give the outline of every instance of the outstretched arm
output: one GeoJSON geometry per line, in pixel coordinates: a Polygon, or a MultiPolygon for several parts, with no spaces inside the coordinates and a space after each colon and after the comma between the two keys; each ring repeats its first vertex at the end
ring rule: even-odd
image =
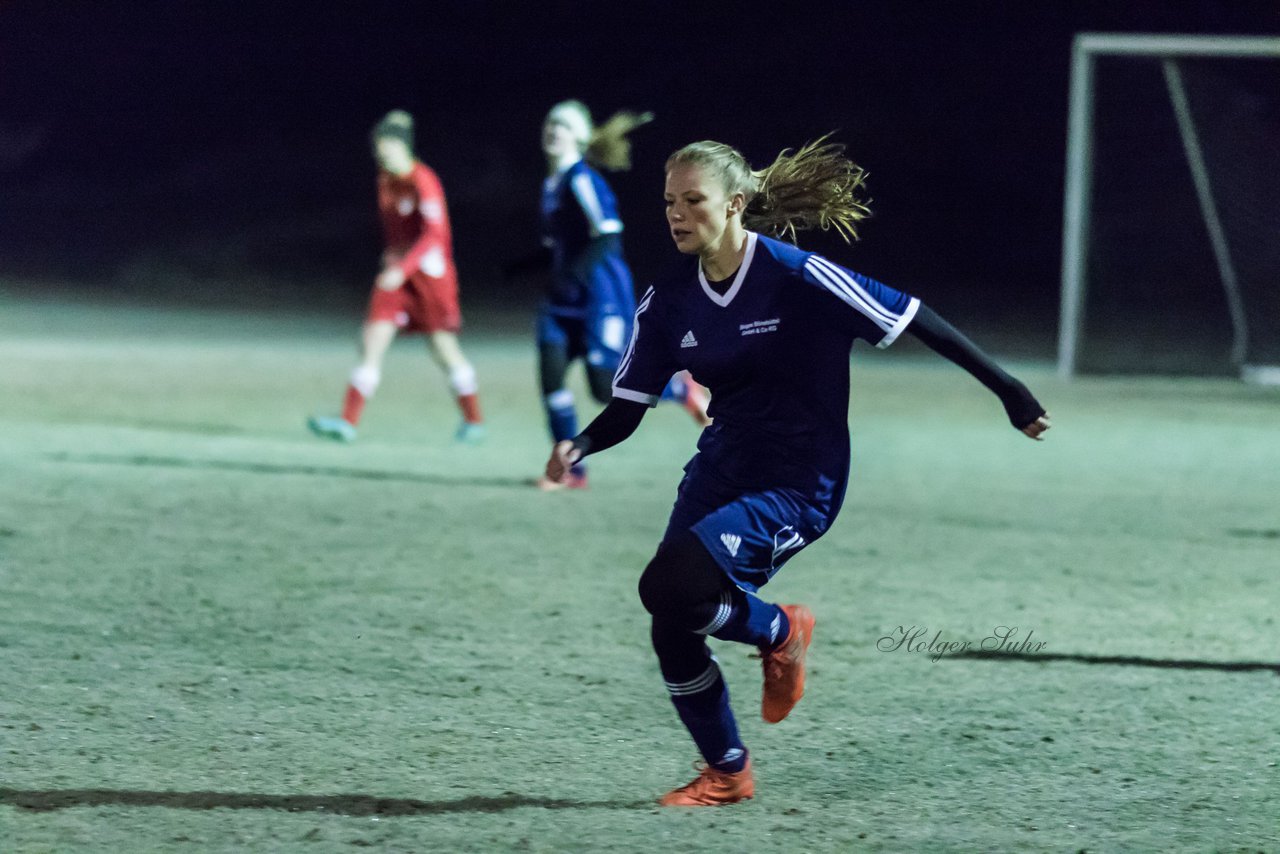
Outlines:
{"type": "Polygon", "coordinates": [[[647,405],[614,397],[596,418],[574,439],[561,441],[554,446],[546,467],[546,477],[555,482],[561,482],[572,466],[589,454],[605,450],[625,440],[634,433],[648,409],[647,405]]]}
{"type": "Polygon", "coordinates": [[[925,304],[921,305],[907,330],[936,352],[963,368],[999,397],[1013,426],[1032,438],[1039,440],[1042,433],[1051,427],[1047,413],[1025,385],[1007,373],[966,337],[925,304]]]}

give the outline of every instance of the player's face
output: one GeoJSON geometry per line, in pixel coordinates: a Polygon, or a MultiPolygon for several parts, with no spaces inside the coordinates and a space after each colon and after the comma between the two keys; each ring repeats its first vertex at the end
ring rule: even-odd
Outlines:
{"type": "Polygon", "coordinates": [[[719,181],[704,174],[702,167],[695,165],[677,165],[667,173],[665,189],[666,214],[671,235],[678,250],[686,254],[704,254],[715,250],[720,246],[738,198],[729,196],[719,181]]]}
{"type": "Polygon", "coordinates": [[[408,146],[403,140],[387,137],[376,139],[375,146],[375,156],[381,168],[396,175],[404,175],[412,170],[413,162],[413,156],[408,146]]]}
{"type": "Polygon", "coordinates": [[[544,153],[550,158],[559,159],[578,152],[578,143],[571,128],[565,123],[554,119],[550,119],[544,122],[542,144],[544,153]]]}

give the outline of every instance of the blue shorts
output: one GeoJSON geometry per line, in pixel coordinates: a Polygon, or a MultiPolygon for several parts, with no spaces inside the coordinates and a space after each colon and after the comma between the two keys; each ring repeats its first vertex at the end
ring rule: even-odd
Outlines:
{"type": "Polygon", "coordinates": [[[686,469],[663,541],[667,541],[684,531],[694,533],[730,579],[739,587],[750,592],[758,590],[792,557],[826,533],[834,517],[811,503],[797,490],[784,488],[750,491],[735,489],[713,475],[700,470],[696,457],[686,469]]]}
{"type": "Polygon", "coordinates": [[[632,317],[626,315],[605,313],[582,316],[559,314],[545,307],[539,314],[536,326],[537,342],[539,346],[550,345],[564,348],[570,360],[582,357],[592,366],[611,372],[616,371],[631,332],[632,317]]]}

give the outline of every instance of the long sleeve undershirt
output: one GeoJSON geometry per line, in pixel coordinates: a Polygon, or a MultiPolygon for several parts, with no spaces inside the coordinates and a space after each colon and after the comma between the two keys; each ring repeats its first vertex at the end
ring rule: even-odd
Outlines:
{"type": "MultiPolygon", "coordinates": [[[[1023,383],[1007,373],[958,330],[922,302],[906,330],[940,355],[964,369],[995,394],[1001,401],[1012,425],[1020,430],[1045,415],[1045,411],[1023,383]]],[[[639,425],[649,407],[645,404],[614,397],[601,412],[572,442],[584,457],[607,449],[629,438],[639,425]]]]}
{"type": "Polygon", "coordinates": [[[965,336],[930,308],[922,303],[907,330],[934,351],[961,367],[999,397],[1012,425],[1019,429],[1026,427],[1045,414],[1045,410],[1022,383],[1007,373],[965,336]]]}
{"type": "Polygon", "coordinates": [[[581,451],[583,457],[605,450],[629,438],[635,431],[649,408],[646,404],[614,397],[591,423],[573,440],[575,448],[581,451]]]}

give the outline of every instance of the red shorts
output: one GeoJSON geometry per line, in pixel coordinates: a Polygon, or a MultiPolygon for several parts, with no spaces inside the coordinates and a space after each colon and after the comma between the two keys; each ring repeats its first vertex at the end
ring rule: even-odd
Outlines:
{"type": "Polygon", "coordinates": [[[391,321],[403,332],[420,332],[431,333],[441,331],[458,332],[462,325],[456,274],[450,269],[441,278],[432,277],[420,272],[409,276],[400,288],[390,292],[375,286],[369,302],[366,322],[391,321]]]}

